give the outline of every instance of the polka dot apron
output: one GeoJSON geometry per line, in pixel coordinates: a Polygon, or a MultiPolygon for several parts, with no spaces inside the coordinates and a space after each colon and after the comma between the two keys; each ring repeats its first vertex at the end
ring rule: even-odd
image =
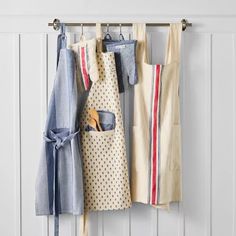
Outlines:
{"type": "Polygon", "coordinates": [[[83,164],[84,192],[84,203],[85,211],[115,210],[129,208],[131,205],[131,201],[126,153],[124,133],[121,109],[119,97],[117,77],[115,64],[114,53],[110,52],[105,53],[101,52],[101,25],[97,24],[97,63],[99,74],[99,78],[93,81],[81,118],[81,147],[83,164]],[[88,121],[90,117],[88,113],[88,109],[93,109],[107,111],[111,112],[115,114],[115,128],[107,131],[85,131],[88,121]]]}

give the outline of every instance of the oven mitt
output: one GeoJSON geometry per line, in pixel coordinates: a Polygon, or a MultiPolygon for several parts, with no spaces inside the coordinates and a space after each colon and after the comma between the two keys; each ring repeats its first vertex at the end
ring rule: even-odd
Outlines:
{"type": "Polygon", "coordinates": [[[79,42],[74,44],[69,45],[69,48],[73,50],[75,52],[77,65],[79,65],[82,79],[85,90],[89,90],[91,85],[90,79],[92,82],[96,82],[99,78],[99,75],[97,62],[96,51],[96,39],[94,39],[86,40],[84,36],[82,36],[79,42]]]}
{"type": "Polygon", "coordinates": [[[114,52],[115,54],[116,67],[118,80],[119,87],[119,91],[120,93],[124,92],[124,79],[127,79],[130,85],[135,85],[138,81],[138,77],[136,61],[136,49],[137,41],[135,40],[111,40],[106,38],[103,42],[104,46],[104,50],[108,52],[114,52]]]}
{"type": "MultiPolygon", "coordinates": [[[[102,128],[103,131],[106,131],[115,129],[115,114],[111,112],[107,111],[98,110],[97,113],[98,111],[99,116],[100,124],[102,128]]],[[[88,125],[87,126],[85,129],[87,131],[94,131],[96,130],[92,127],[88,125]]]]}

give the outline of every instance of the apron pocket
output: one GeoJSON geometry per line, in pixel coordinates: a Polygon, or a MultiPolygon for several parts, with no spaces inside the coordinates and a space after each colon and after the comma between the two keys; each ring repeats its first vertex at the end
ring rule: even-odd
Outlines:
{"type": "Polygon", "coordinates": [[[115,114],[111,112],[107,111],[99,110],[97,111],[99,115],[100,123],[101,126],[103,131],[107,131],[110,130],[115,129],[115,122],[116,124],[115,118],[115,114]]]}
{"type": "Polygon", "coordinates": [[[97,158],[97,156],[102,155],[104,155],[112,149],[114,140],[114,135],[115,129],[111,130],[105,131],[82,131],[81,133],[81,137],[82,149],[83,155],[89,158],[97,158]]]}
{"type": "MultiPolygon", "coordinates": [[[[106,131],[115,129],[116,122],[115,115],[115,114],[109,111],[97,110],[97,112],[99,116],[100,125],[102,130],[102,131],[106,131]]],[[[86,131],[96,131],[95,128],[94,128],[89,125],[88,124],[85,128],[86,131]]]]}
{"type": "Polygon", "coordinates": [[[171,145],[172,143],[171,150],[171,158],[169,164],[169,169],[172,170],[179,170],[181,165],[181,126],[179,125],[173,125],[172,130],[172,138],[171,145]]]}

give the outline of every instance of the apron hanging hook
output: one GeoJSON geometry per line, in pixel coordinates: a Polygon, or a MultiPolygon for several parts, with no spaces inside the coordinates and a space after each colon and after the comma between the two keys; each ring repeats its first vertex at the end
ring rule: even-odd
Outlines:
{"type": "Polygon", "coordinates": [[[107,24],[107,26],[106,33],[109,34],[109,24],[107,24]]]}
{"type": "Polygon", "coordinates": [[[83,29],[83,23],[81,23],[81,38],[84,34],[83,29]]]}
{"type": "Polygon", "coordinates": [[[109,32],[109,23],[107,23],[107,27],[106,32],[104,39],[107,40],[112,40],[112,38],[109,32]]]}
{"type": "Polygon", "coordinates": [[[122,24],[119,24],[120,29],[119,40],[124,40],[124,37],[122,33],[122,24]]]}

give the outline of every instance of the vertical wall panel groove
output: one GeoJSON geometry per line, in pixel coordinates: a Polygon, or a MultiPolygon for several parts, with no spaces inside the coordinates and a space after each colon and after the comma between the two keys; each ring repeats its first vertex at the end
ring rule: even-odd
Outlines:
{"type": "MultiPolygon", "coordinates": [[[[184,101],[185,99],[185,80],[187,79],[185,76],[184,66],[185,56],[184,58],[186,48],[185,45],[185,34],[183,34],[181,40],[181,54],[180,73],[180,85],[179,89],[180,93],[180,120],[183,128],[185,113],[184,101]]],[[[185,224],[184,205],[184,195],[182,195],[182,200],[178,205],[180,214],[179,217],[179,223],[178,236],[185,236],[185,224]]],[[[181,132],[181,137],[182,145],[181,143],[182,154],[181,159],[183,163],[184,150],[183,145],[183,129],[181,132]]],[[[181,178],[182,184],[182,190],[184,187],[183,176],[184,166],[183,164],[182,169],[182,174],[181,178]]]]}
{"type": "Polygon", "coordinates": [[[182,142],[182,191],[182,200],[183,200],[181,204],[182,212],[182,222],[183,228],[182,235],[179,236],[186,236],[186,230],[185,225],[186,227],[185,220],[185,207],[186,203],[185,202],[186,194],[184,193],[185,187],[185,181],[184,181],[186,177],[185,174],[185,168],[188,168],[185,164],[186,148],[185,144],[184,146],[186,133],[185,125],[187,121],[186,117],[187,115],[187,105],[186,107],[187,101],[187,80],[188,80],[186,68],[185,64],[186,60],[187,46],[186,47],[187,37],[190,34],[185,34],[182,38],[182,59],[181,64],[182,76],[181,81],[182,79],[182,87],[179,89],[182,89],[182,106],[180,106],[181,110],[182,132],[181,130],[182,142]]]}
{"type": "Polygon", "coordinates": [[[20,100],[21,102],[20,95],[20,36],[21,35],[18,34],[14,35],[15,40],[14,44],[14,49],[15,53],[14,58],[14,136],[14,144],[13,142],[14,148],[13,147],[14,153],[14,157],[16,162],[15,165],[15,176],[16,186],[15,190],[16,190],[15,194],[16,206],[16,214],[15,219],[16,223],[15,232],[15,236],[21,236],[22,234],[21,221],[21,138],[20,117],[20,100]]]}
{"type": "Polygon", "coordinates": [[[208,180],[208,174],[209,170],[205,162],[210,158],[208,153],[209,139],[209,135],[207,135],[210,129],[208,125],[209,114],[208,111],[210,109],[208,101],[208,88],[206,85],[208,78],[208,70],[209,66],[208,59],[208,38],[207,34],[186,33],[184,41],[184,57],[183,68],[184,72],[183,111],[182,123],[183,151],[183,186],[184,230],[185,236],[192,236],[205,235],[207,228],[207,218],[208,180]]]}
{"type": "Polygon", "coordinates": [[[42,110],[45,110],[45,106],[44,95],[45,89],[42,85],[42,79],[45,79],[45,58],[43,58],[43,46],[44,34],[22,34],[21,37],[21,108],[21,142],[22,158],[21,158],[22,184],[22,236],[26,236],[30,235],[39,236],[43,234],[43,230],[42,225],[43,221],[42,217],[35,216],[35,179],[38,169],[38,165],[40,156],[42,141],[42,123],[46,122],[42,119],[42,110]]]}
{"type": "Polygon", "coordinates": [[[102,212],[99,212],[97,213],[98,217],[98,236],[104,236],[104,219],[103,218],[104,216],[102,212]]]}
{"type": "Polygon", "coordinates": [[[208,63],[208,72],[206,78],[206,95],[207,99],[206,104],[207,102],[206,110],[207,108],[206,113],[208,113],[208,119],[206,125],[206,132],[207,140],[206,151],[208,154],[209,158],[206,159],[206,164],[208,171],[206,190],[208,196],[207,197],[207,208],[208,206],[207,212],[208,216],[207,217],[207,223],[206,236],[211,236],[212,234],[212,34],[208,34],[208,42],[206,55],[208,63]]]}
{"type": "MultiPolygon", "coordinates": [[[[236,116],[236,77],[236,49],[235,34],[232,35],[233,47],[233,65],[234,65],[233,69],[234,87],[233,98],[234,96],[233,102],[234,100],[233,110],[234,108],[233,115],[234,113],[233,134],[233,142],[235,145],[236,137],[236,120],[235,122],[236,116]]],[[[234,144],[233,149],[233,188],[233,225],[232,236],[235,236],[236,234],[236,158],[236,148],[234,144]]]]}
{"type": "Polygon", "coordinates": [[[2,189],[1,193],[0,210],[1,208],[0,223],[0,235],[9,235],[20,236],[20,194],[20,142],[19,137],[20,133],[19,118],[19,36],[16,34],[5,33],[7,34],[0,34],[0,60],[1,82],[0,91],[1,97],[0,101],[1,113],[1,119],[0,126],[1,134],[0,139],[1,147],[0,170],[1,176],[0,181],[0,185],[2,189]]]}
{"type": "Polygon", "coordinates": [[[212,88],[212,236],[232,235],[233,223],[233,178],[233,165],[235,156],[233,154],[234,145],[235,145],[233,138],[234,135],[233,124],[235,122],[233,113],[235,104],[234,99],[234,78],[233,71],[235,66],[233,62],[232,34],[220,34],[213,34],[212,49],[213,54],[212,69],[213,73],[212,88]]]}
{"type": "MultiPolygon", "coordinates": [[[[48,98],[47,94],[48,86],[48,38],[47,34],[43,34],[42,36],[41,47],[42,52],[41,55],[42,68],[41,77],[41,132],[43,135],[46,120],[47,112],[48,107],[47,109],[48,98]]],[[[42,218],[42,236],[49,236],[49,217],[47,216],[43,217],[42,218]]],[[[43,136],[41,139],[43,140],[43,136]]]]}

